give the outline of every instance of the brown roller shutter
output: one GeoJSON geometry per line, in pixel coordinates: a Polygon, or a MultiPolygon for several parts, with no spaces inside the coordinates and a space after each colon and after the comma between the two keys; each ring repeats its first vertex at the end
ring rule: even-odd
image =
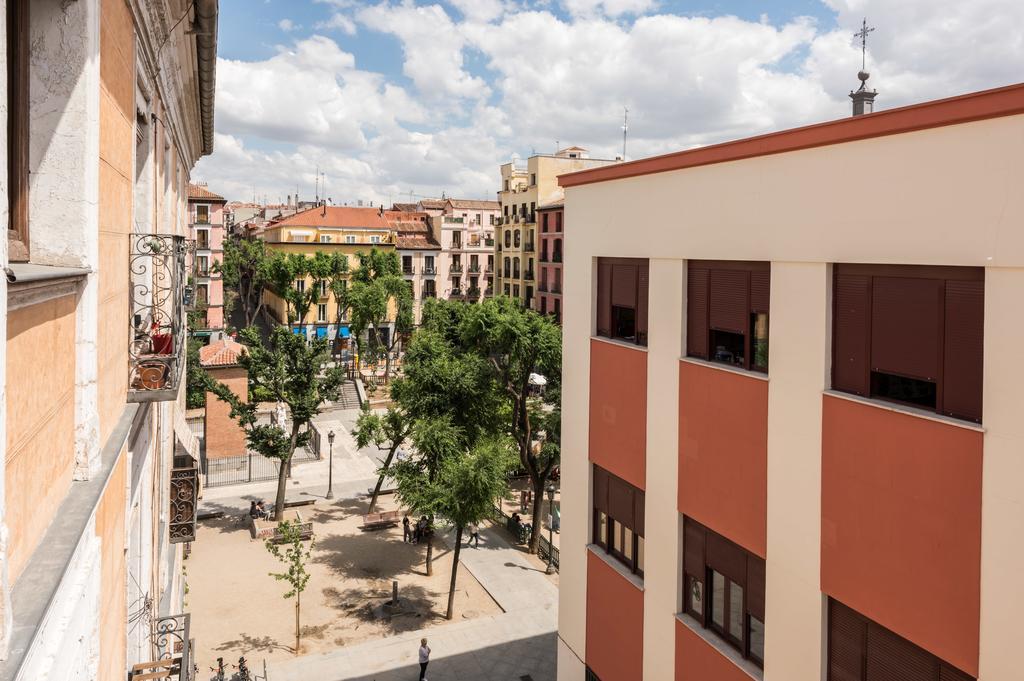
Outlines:
{"type": "Polygon", "coordinates": [[[688,518],[684,518],[684,571],[704,581],[706,563],[705,556],[706,531],[704,527],[688,518]]]}
{"type": "Polygon", "coordinates": [[[975,681],[975,678],[941,661],[938,681],[975,681]]]}
{"type": "Polygon", "coordinates": [[[638,281],[637,304],[636,321],[637,327],[637,341],[639,345],[647,346],[648,316],[649,276],[649,268],[648,261],[643,261],[638,267],[638,281]]]}
{"type": "Polygon", "coordinates": [[[946,281],[945,286],[945,336],[941,412],[953,416],[980,422],[982,414],[983,366],[984,281],[946,281]]]}
{"type": "Polygon", "coordinates": [[[711,270],[709,296],[709,325],[713,329],[748,335],[750,302],[749,297],[749,271],[721,270],[711,270]]]}
{"type": "Polygon", "coordinates": [[[891,277],[874,277],[872,284],[871,370],[931,381],[938,381],[940,369],[940,349],[943,288],[943,280],[891,277]]]}
{"type": "Polygon", "coordinates": [[[829,599],[828,658],[828,681],[865,681],[866,635],[867,623],[860,615],[836,601],[829,599]]]}
{"type": "Polygon", "coordinates": [[[687,356],[708,359],[708,300],[709,270],[701,268],[689,267],[687,278],[687,356]]]}
{"type": "Polygon", "coordinates": [[[624,524],[632,529],[635,521],[634,514],[634,495],[632,486],[615,476],[609,476],[609,513],[615,520],[624,524]]]}
{"type": "Polygon", "coordinates": [[[599,258],[598,267],[597,314],[597,335],[610,337],[611,333],[612,275],[612,266],[599,258]]]}
{"type": "Polygon", "coordinates": [[[840,273],[837,266],[833,290],[834,304],[832,385],[834,389],[865,396],[869,393],[869,375],[868,371],[869,353],[868,332],[870,321],[871,279],[866,276],[840,273]]]}
{"type": "Polygon", "coordinates": [[[609,474],[603,469],[594,465],[593,472],[593,480],[594,494],[593,505],[595,509],[608,513],[608,486],[609,474]]]}
{"type": "Polygon", "coordinates": [[[746,554],[744,550],[723,537],[713,532],[709,532],[707,538],[707,564],[713,569],[723,574],[730,579],[742,585],[746,583],[746,554]]]}
{"type": "Polygon", "coordinates": [[[938,674],[938,660],[931,654],[873,622],[869,622],[867,629],[866,681],[935,681],[938,674]]]}
{"type": "Polygon", "coordinates": [[[756,555],[747,554],[747,569],[746,586],[747,608],[750,614],[763,622],[765,621],[765,561],[756,555]]]}
{"type": "Polygon", "coordinates": [[[611,299],[612,305],[636,309],[637,293],[637,282],[638,268],[631,264],[614,264],[612,268],[612,292],[611,299]]]}
{"type": "Polygon", "coordinates": [[[633,532],[641,536],[645,536],[645,493],[640,490],[636,490],[634,494],[634,521],[633,532]]]}
{"type": "Polygon", "coordinates": [[[750,277],[751,312],[770,312],[770,271],[752,271],[750,277]]]}

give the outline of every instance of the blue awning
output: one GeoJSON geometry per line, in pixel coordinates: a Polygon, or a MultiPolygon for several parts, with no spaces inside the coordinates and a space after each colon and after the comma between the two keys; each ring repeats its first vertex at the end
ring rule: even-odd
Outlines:
{"type": "Polygon", "coordinates": [[[341,338],[350,338],[350,332],[349,327],[345,326],[339,328],[339,333],[341,338]]]}
{"type": "Polygon", "coordinates": [[[305,331],[302,326],[293,328],[293,334],[298,335],[305,335],[305,331]]]}
{"type": "Polygon", "coordinates": [[[316,327],[316,337],[319,339],[326,338],[328,330],[327,327],[316,327]]]}

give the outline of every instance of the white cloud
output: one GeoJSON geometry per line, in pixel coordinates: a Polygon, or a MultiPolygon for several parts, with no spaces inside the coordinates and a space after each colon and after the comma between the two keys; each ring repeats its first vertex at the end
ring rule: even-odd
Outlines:
{"type": "Polygon", "coordinates": [[[553,150],[556,140],[588,147],[596,157],[620,154],[622,106],[630,106],[629,156],[633,158],[850,115],[849,91],[856,86],[861,53],[852,36],[864,15],[877,29],[869,38],[868,66],[880,109],[1021,81],[1019,65],[1024,59],[1024,3],[1019,0],[823,0],[836,14],[836,25],[823,26],[803,17],[780,24],[725,16],[701,17],[652,14],[650,0],[560,0],[569,19],[545,10],[559,0],[448,0],[448,6],[400,0],[371,5],[350,0],[317,0],[333,6],[329,26],[350,34],[357,27],[396,36],[403,48],[403,72],[413,87],[359,68],[356,58],[324,35],[299,40],[258,62],[219,61],[216,152],[196,169],[228,195],[248,196],[254,182],[268,193],[292,193],[297,180],[310,194],[316,165],[327,171],[329,191],[336,198],[387,200],[403,192],[491,197],[498,186],[498,165],[513,154],[553,150]]]}
{"type": "Polygon", "coordinates": [[[347,35],[355,35],[357,32],[357,27],[354,21],[348,16],[339,12],[340,13],[333,13],[328,20],[316,23],[316,28],[320,30],[332,30],[336,29],[341,31],[347,35]]]}
{"type": "Polygon", "coordinates": [[[300,28],[301,28],[301,25],[295,24],[291,19],[284,18],[279,21],[277,25],[279,29],[285,32],[291,32],[300,28]]]}

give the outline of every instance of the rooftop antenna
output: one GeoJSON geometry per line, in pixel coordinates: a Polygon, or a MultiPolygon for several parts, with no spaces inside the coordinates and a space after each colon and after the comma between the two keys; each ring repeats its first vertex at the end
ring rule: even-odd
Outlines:
{"type": "Polygon", "coordinates": [[[557,154],[560,149],[560,140],[557,140],[556,138],[556,145],[555,152],[556,156],[557,154]]]}
{"type": "Polygon", "coordinates": [[[877,30],[873,27],[868,28],[866,21],[866,16],[862,22],[862,26],[860,30],[854,34],[854,38],[858,37],[861,39],[862,53],[862,71],[866,71],[866,39],[869,33],[877,30]]]}
{"type": "Polygon", "coordinates": [[[624,107],[624,121],[622,126],[623,134],[623,149],[622,158],[624,162],[626,159],[627,136],[628,128],[628,107],[624,107]]]}

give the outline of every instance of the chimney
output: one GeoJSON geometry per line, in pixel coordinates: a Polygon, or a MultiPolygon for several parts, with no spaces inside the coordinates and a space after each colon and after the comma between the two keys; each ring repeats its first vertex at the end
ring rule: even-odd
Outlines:
{"type": "Polygon", "coordinates": [[[857,91],[851,91],[849,95],[852,101],[853,111],[853,116],[857,116],[874,112],[873,109],[874,100],[877,94],[877,90],[867,90],[866,83],[870,75],[867,71],[861,70],[858,74],[858,79],[862,82],[857,91]]]}

